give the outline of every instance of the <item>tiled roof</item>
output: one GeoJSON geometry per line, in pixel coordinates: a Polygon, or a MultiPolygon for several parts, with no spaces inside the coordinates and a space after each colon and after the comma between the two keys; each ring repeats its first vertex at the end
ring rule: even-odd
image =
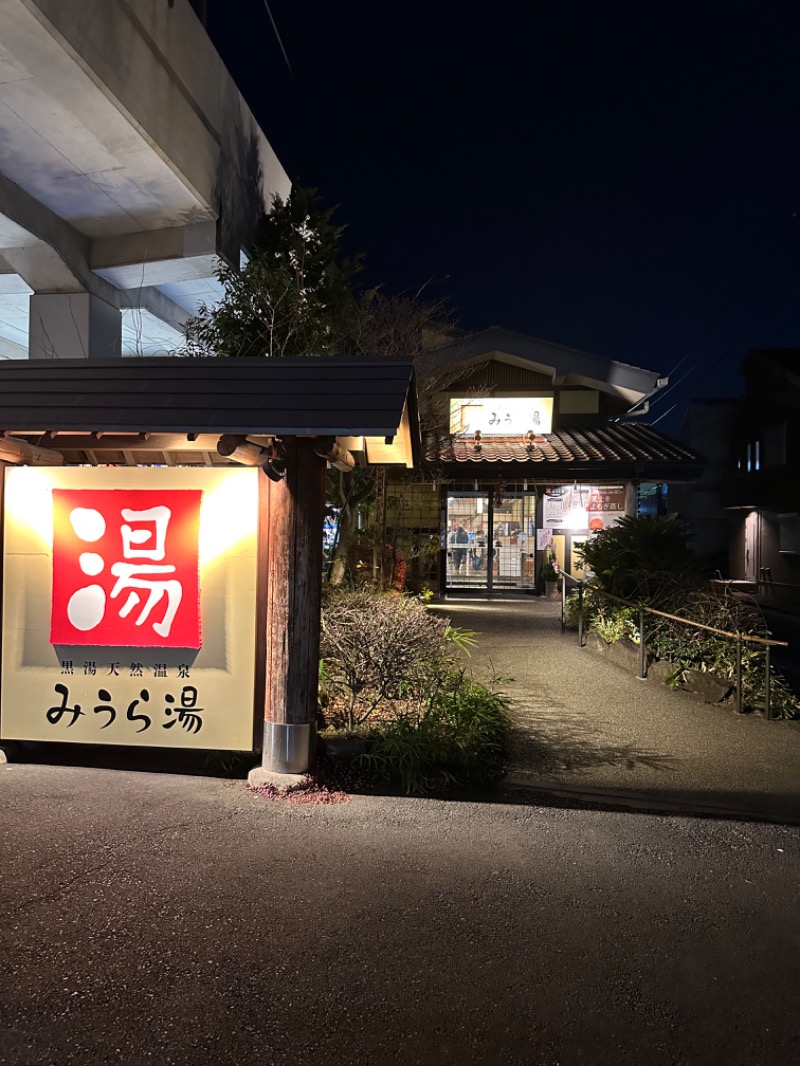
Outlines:
{"type": "Polygon", "coordinates": [[[624,466],[673,467],[688,473],[698,472],[702,462],[697,454],[649,426],[641,423],[608,423],[603,425],[582,429],[575,428],[528,439],[523,437],[483,437],[477,441],[471,437],[430,437],[426,440],[425,459],[430,464],[496,464],[496,472],[508,464],[533,464],[541,468],[543,474],[552,467],[552,474],[560,473],[559,467],[572,469],[587,467],[597,472],[607,468],[609,476],[616,476],[624,466]]]}

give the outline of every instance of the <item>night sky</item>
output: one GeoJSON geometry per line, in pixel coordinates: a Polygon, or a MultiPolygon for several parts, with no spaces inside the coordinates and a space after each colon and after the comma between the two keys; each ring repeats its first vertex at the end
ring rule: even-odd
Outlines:
{"type": "Polygon", "coordinates": [[[383,284],[387,292],[447,299],[462,329],[503,327],[669,374],[676,386],[654,405],[652,418],[668,431],[677,429],[687,398],[740,391],[739,363],[747,347],[800,346],[800,5],[788,0],[669,0],[499,0],[491,2],[328,3],[268,0],[293,73],[288,71],[263,0],[208,0],[209,31],[292,180],[318,188],[339,222],[348,223],[347,248],[364,254],[363,284],[383,284]]]}

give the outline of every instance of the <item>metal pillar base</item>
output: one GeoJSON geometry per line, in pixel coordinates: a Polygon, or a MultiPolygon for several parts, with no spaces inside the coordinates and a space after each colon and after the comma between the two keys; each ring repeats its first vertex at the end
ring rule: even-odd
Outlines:
{"type": "Polygon", "coordinates": [[[303,774],[309,770],[314,757],[316,735],[314,723],[296,724],[278,723],[264,721],[262,768],[268,771],[281,774],[303,774]]]}

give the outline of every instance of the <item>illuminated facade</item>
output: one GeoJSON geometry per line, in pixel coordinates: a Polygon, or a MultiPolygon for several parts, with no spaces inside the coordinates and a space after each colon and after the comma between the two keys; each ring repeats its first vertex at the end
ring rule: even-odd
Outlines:
{"type": "Polygon", "coordinates": [[[438,393],[439,425],[448,425],[449,432],[427,431],[424,441],[426,486],[391,486],[398,546],[406,551],[417,569],[416,578],[448,591],[495,591],[537,588],[542,562],[554,555],[559,567],[580,578],[578,550],[588,537],[640,509],[641,495],[658,485],[696,478],[702,466],[695,454],[646,424],[647,397],[667,383],[658,374],[503,330],[493,329],[467,337],[424,356],[427,372],[445,382],[438,393]]]}

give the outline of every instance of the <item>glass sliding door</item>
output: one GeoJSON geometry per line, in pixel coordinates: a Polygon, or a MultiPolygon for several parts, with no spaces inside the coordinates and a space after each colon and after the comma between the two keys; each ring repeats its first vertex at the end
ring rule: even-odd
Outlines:
{"type": "Polygon", "coordinates": [[[489,532],[490,526],[489,495],[481,493],[459,493],[447,496],[446,529],[446,587],[452,589],[485,589],[489,587],[490,543],[489,532]]]}
{"type": "Polygon", "coordinates": [[[534,494],[521,494],[496,500],[488,493],[474,492],[448,494],[446,510],[445,560],[446,588],[453,590],[507,590],[532,588],[534,584],[535,562],[535,530],[536,500],[534,494]]]}
{"type": "Polygon", "coordinates": [[[536,499],[532,493],[506,497],[495,502],[492,509],[493,543],[495,553],[493,573],[495,589],[517,589],[532,588],[534,584],[536,499]]]}

